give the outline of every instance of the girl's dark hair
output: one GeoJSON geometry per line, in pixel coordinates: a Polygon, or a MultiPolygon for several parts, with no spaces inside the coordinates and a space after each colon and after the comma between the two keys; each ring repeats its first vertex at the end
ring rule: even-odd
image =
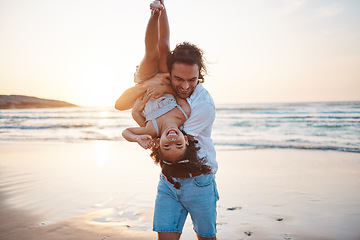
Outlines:
{"type": "MultiPolygon", "coordinates": [[[[162,168],[162,172],[168,181],[173,184],[175,188],[180,189],[181,185],[179,182],[175,182],[171,176],[176,175],[176,172],[190,172],[188,173],[200,172],[203,174],[209,174],[211,171],[211,167],[205,164],[207,161],[205,157],[201,158],[197,155],[199,148],[201,147],[197,146],[198,141],[189,137],[188,138],[189,145],[186,148],[184,156],[171,164],[171,165],[167,164],[170,163],[166,159],[161,153],[160,148],[152,147],[150,156],[154,161],[155,164],[160,164],[161,168],[162,168]],[[178,163],[184,160],[188,160],[188,163],[178,163]]],[[[184,135],[188,135],[183,131],[182,131],[184,135]]]]}
{"type": "Polygon", "coordinates": [[[204,77],[207,73],[207,71],[206,67],[204,63],[203,51],[195,45],[188,42],[184,42],[177,45],[174,50],[169,53],[167,60],[167,66],[170,73],[170,75],[172,70],[174,62],[175,63],[182,63],[190,65],[194,65],[194,64],[198,65],[199,69],[199,80],[202,84],[204,81],[204,77]]]}

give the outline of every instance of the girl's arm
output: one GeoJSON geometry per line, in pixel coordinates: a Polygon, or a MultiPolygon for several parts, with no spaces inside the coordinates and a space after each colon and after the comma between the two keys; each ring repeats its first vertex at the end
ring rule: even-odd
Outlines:
{"type": "Polygon", "coordinates": [[[147,134],[147,132],[146,127],[134,127],[132,128],[128,128],[123,131],[122,134],[125,139],[130,142],[136,142],[142,147],[145,149],[147,149],[151,148],[154,142],[151,136],[152,135],[147,134]]]}

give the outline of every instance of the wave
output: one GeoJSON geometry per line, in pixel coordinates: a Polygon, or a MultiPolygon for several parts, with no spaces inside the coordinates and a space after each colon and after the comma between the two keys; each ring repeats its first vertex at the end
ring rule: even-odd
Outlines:
{"type": "MultiPolygon", "coordinates": [[[[216,117],[213,127],[212,136],[216,146],[222,148],[284,148],[343,151],[360,153],[360,102],[353,102],[349,103],[329,103],[275,104],[225,105],[216,107],[216,117]]],[[[125,128],[136,125],[131,116],[130,111],[121,112],[111,109],[89,108],[64,109],[0,110],[0,141],[60,141],[71,142],[99,140],[114,141],[123,141],[122,132],[125,128]]]]}
{"type": "Polygon", "coordinates": [[[349,147],[327,146],[318,146],[300,145],[302,144],[297,145],[267,144],[252,144],[244,143],[246,144],[236,143],[214,143],[214,145],[218,148],[216,149],[221,151],[223,149],[228,150],[229,148],[238,149],[265,149],[270,148],[289,149],[293,149],[314,150],[329,150],[345,152],[358,153],[360,153],[360,148],[358,147],[349,147]]]}

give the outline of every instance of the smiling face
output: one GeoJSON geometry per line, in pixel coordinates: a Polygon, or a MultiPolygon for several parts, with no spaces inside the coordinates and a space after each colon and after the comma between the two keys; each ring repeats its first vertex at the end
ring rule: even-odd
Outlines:
{"type": "Polygon", "coordinates": [[[188,138],[178,129],[174,128],[170,128],[165,131],[163,131],[162,135],[158,138],[156,142],[156,146],[160,148],[161,153],[164,158],[169,161],[175,161],[181,159],[184,155],[187,147],[189,143],[188,142],[188,138]]]}
{"type": "Polygon", "coordinates": [[[196,87],[199,81],[199,66],[196,64],[190,65],[182,63],[174,63],[172,69],[170,79],[171,77],[171,85],[174,91],[177,93],[178,97],[185,99],[190,96],[196,87]]]}

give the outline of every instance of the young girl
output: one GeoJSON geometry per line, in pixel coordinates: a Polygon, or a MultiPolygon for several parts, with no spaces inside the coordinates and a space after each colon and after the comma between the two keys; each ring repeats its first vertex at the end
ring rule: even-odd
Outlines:
{"type": "MultiPolygon", "coordinates": [[[[183,135],[179,129],[187,119],[190,114],[190,107],[186,101],[175,96],[170,87],[166,94],[156,99],[152,97],[154,92],[150,88],[142,99],[137,99],[132,109],[132,115],[134,119],[141,127],[129,128],[122,133],[125,139],[132,142],[138,142],[143,148],[148,149],[154,144],[153,139],[159,137],[154,146],[160,147],[164,154],[170,161],[178,159],[183,155],[188,142],[187,137],[183,135]]],[[[145,37],[145,54],[134,75],[134,82],[139,83],[147,80],[155,75],[159,72],[168,72],[166,63],[169,52],[169,27],[167,15],[163,0],[159,1],[155,1],[150,4],[151,14],[147,27],[145,37]]]]}
{"type": "MultiPolygon", "coordinates": [[[[180,131],[180,128],[187,119],[190,114],[190,107],[185,99],[180,98],[169,88],[163,96],[156,98],[152,97],[154,93],[153,89],[149,89],[142,98],[137,99],[132,109],[132,115],[134,119],[140,126],[128,128],[123,131],[123,137],[130,142],[136,142],[145,149],[152,148],[152,157],[156,163],[160,163],[164,174],[170,183],[175,184],[171,176],[175,171],[175,169],[186,169],[188,173],[195,172],[208,173],[209,169],[203,166],[204,159],[198,159],[197,154],[198,149],[195,145],[195,141],[188,138],[184,132],[180,131]],[[187,149],[190,143],[191,148],[187,149]]],[[[135,83],[140,83],[153,77],[159,72],[168,72],[166,61],[169,53],[169,26],[166,11],[163,0],[159,1],[155,1],[150,4],[151,14],[146,30],[145,41],[145,54],[134,75],[134,79],[135,83]]],[[[180,187],[178,183],[175,187],[180,187]]]]}

